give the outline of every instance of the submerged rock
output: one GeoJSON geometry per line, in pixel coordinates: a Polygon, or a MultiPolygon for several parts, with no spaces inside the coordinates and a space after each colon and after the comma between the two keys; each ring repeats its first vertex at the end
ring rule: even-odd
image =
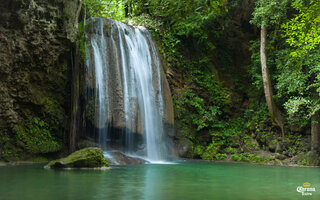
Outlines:
{"type": "Polygon", "coordinates": [[[109,167],[109,163],[108,162],[104,156],[102,149],[93,147],[82,149],[80,150],[75,152],[64,158],[59,159],[49,162],[45,167],[46,169],[67,168],[105,168],[109,167]]]}

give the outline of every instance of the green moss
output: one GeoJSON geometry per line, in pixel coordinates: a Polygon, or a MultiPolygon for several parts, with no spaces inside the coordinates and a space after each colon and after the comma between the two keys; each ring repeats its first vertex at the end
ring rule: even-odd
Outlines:
{"type": "Polygon", "coordinates": [[[225,160],[223,159],[227,158],[227,154],[224,153],[220,154],[222,153],[217,153],[215,156],[217,160],[225,160]]]}
{"type": "Polygon", "coordinates": [[[47,168],[92,168],[109,167],[109,164],[105,157],[104,158],[103,152],[100,148],[91,147],[89,148],[82,149],[73,153],[68,156],[67,157],[52,161],[45,167],[47,168]]]}
{"type": "Polygon", "coordinates": [[[89,45],[86,44],[86,39],[85,34],[86,36],[86,30],[88,26],[93,22],[91,21],[89,22],[84,24],[83,22],[79,22],[78,27],[79,27],[78,34],[78,46],[80,53],[80,58],[84,61],[88,60],[87,59],[88,53],[89,52],[88,47],[89,45]]]}
{"type": "Polygon", "coordinates": [[[108,30],[108,24],[104,24],[104,30],[108,30]]]}
{"type": "Polygon", "coordinates": [[[61,145],[59,141],[51,134],[50,129],[47,123],[39,118],[35,117],[32,117],[34,118],[30,118],[27,122],[26,125],[20,125],[17,127],[16,138],[17,143],[30,154],[38,154],[43,153],[56,152],[60,150],[61,149],[61,145]]]}
{"type": "Polygon", "coordinates": [[[32,161],[35,162],[40,162],[38,163],[44,162],[48,162],[48,158],[46,158],[42,156],[37,156],[39,157],[32,158],[32,161]]]}
{"type": "Polygon", "coordinates": [[[62,68],[62,72],[67,72],[68,70],[68,65],[63,65],[62,68]]]}
{"type": "Polygon", "coordinates": [[[0,156],[2,160],[9,161],[18,161],[22,157],[23,151],[17,147],[12,145],[11,143],[7,142],[2,146],[2,150],[0,156]]]}
{"type": "Polygon", "coordinates": [[[93,98],[91,97],[87,102],[85,109],[86,113],[86,116],[89,121],[93,122],[94,120],[95,110],[94,112],[95,107],[94,109],[95,102],[93,98]]]}

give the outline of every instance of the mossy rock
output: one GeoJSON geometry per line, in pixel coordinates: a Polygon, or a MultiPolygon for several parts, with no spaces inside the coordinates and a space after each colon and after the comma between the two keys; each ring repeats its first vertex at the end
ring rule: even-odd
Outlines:
{"type": "Polygon", "coordinates": [[[300,165],[313,166],[319,166],[320,162],[319,152],[318,154],[318,152],[310,151],[306,153],[300,153],[296,156],[295,157],[295,161],[298,162],[296,163],[300,165]]]}
{"type": "Polygon", "coordinates": [[[313,151],[309,151],[306,155],[306,165],[311,166],[319,166],[320,162],[320,160],[319,153],[313,151]]]}
{"type": "Polygon", "coordinates": [[[108,162],[104,156],[102,149],[94,147],[90,147],[90,148],[81,149],[81,150],[75,152],[64,158],[58,159],[50,162],[44,167],[48,169],[67,168],[105,168],[109,167],[109,163],[108,162]]]}

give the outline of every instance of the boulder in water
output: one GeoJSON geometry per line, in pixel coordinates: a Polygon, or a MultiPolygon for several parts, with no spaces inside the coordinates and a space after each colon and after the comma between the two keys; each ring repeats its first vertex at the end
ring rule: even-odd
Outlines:
{"type": "Polygon", "coordinates": [[[128,156],[120,152],[109,152],[107,157],[110,163],[110,164],[121,165],[130,165],[143,164],[147,163],[147,161],[140,158],[139,158],[128,156]]]}
{"type": "Polygon", "coordinates": [[[93,147],[89,147],[91,148],[85,148],[75,152],[64,158],[58,159],[50,162],[44,167],[47,169],[68,168],[95,168],[106,169],[110,166],[108,162],[104,156],[102,149],[93,147]]]}

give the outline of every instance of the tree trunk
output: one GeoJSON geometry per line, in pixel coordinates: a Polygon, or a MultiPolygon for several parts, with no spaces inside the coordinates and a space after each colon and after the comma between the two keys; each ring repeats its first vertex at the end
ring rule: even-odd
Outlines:
{"type": "Polygon", "coordinates": [[[283,118],[280,111],[275,104],[273,100],[273,96],[272,85],[271,81],[267,64],[266,44],[267,36],[267,29],[266,27],[262,25],[261,30],[261,43],[260,48],[261,66],[262,76],[263,80],[264,90],[266,101],[271,118],[273,123],[280,127],[282,132],[282,137],[284,140],[284,134],[285,134],[283,118]]]}
{"type": "Polygon", "coordinates": [[[320,141],[320,133],[319,135],[320,129],[320,125],[319,121],[320,121],[319,111],[317,111],[311,118],[311,150],[314,151],[320,151],[319,145],[320,141]]]}
{"type": "Polygon", "coordinates": [[[132,5],[131,1],[127,1],[125,4],[124,9],[125,7],[125,17],[132,17],[132,5]]]}
{"type": "Polygon", "coordinates": [[[73,65],[72,64],[72,69],[71,98],[71,117],[70,124],[69,145],[69,152],[71,153],[75,151],[76,136],[77,134],[78,129],[80,112],[79,109],[79,83],[80,85],[79,76],[79,60],[80,58],[78,45],[79,46],[78,42],[77,41],[76,47],[75,54],[73,58],[71,58],[75,61],[73,65]]]}

